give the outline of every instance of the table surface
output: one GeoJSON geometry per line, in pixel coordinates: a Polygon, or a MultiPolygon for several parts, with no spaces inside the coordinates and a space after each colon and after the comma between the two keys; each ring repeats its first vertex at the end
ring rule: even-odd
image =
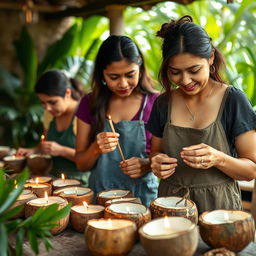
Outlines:
{"type": "MultiPolygon", "coordinates": [[[[69,226],[65,231],[55,236],[51,239],[53,244],[54,249],[51,249],[48,253],[42,244],[40,244],[40,252],[39,256],[94,256],[88,249],[85,242],[85,238],[83,233],[79,233],[75,231],[69,226]]],[[[251,242],[245,249],[235,255],[239,256],[256,256],[256,242],[251,242]]],[[[137,242],[127,256],[145,256],[147,255],[145,251],[139,242],[137,242]]],[[[197,250],[193,256],[199,256],[208,251],[212,249],[206,245],[200,238],[197,250]]],[[[24,243],[24,256],[30,256],[35,255],[33,254],[28,243],[24,243]]],[[[163,255],[158,255],[161,256],[163,255]]]]}

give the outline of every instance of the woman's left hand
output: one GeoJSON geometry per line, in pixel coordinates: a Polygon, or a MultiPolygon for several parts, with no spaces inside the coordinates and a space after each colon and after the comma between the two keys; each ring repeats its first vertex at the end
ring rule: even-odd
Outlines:
{"type": "Polygon", "coordinates": [[[139,178],[145,175],[150,169],[150,162],[148,158],[143,158],[133,157],[124,161],[120,162],[120,167],[124,174],[125,174],[131,177],[132,178],[139,178]]]}
{"type": "Polygon", "coordinates": [[[222,152],[219,151],[215,149],[210,146],[203,143],[195,145],[194,145],[187,147],[182,148],[182,150],[180,154],[184,162],[189,166],[199,169],[207,169],[213,166],[214,166],[221,161],[223,161],[223,157],[221,157],[222,152]]]}

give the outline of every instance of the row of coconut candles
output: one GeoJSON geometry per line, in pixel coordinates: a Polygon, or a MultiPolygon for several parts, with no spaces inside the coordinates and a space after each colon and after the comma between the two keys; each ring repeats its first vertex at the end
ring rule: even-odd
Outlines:
{"type": "MultiPolygon", "coordinates": [[[[58,234],[66,228],[70,220],[72,227],[79,232],[85,232],[86,236],[86,242],[89,250],[98,255],[107,255],[106,251],[112,248],[110,255],[114,250],[118,253],[128,253],[132,248],[136,240],[140,237],[141,242],[148,255],[154,255],[159,254],[159,247],[156,243],[168,241],[169,246],[163,246],[162,250],[162,255],[186,255],[183,253],[189,251],[188,255],[193,255],[198,245],[198,231],[197,227],[198,219],[198,215],[196,206],[194,202],[188,199],[182,199],[178,197],[159,197],[152,201],[149,208],[141,204],[140,199],[134,197],[130,191],[122,189],[103,191],[97,195],[96,204],[91,204],[93,200],[93,192],[90,188],[80,187],[80,182],[75,179],[68,179],[62,174],[60,179],[51,180],[51,177],[38,177],[30,179],[25,185],[25,188],[17,200],[16,205],[25,204],[25,209],[23,213],[26,217],[33,215],[38,208],[48,206],[56,202],[61,209],[66,206],[68,202],[72,202],[72,206],[70,216],[65,217],[57,223],[58,225],[51,230],[51,234],[58,234]],[[177,240],[184,239],[184,235],[186,240],[186,246],[182,245],[177,240]],[[99,248],[98,244],[109,239],[105,246],[99,248]],[[175,247],[178,254],[172,254],[175,247]],[[97,242],[93,238],[97,233],[97,242]],[[120,244],[115,244],[118,239],[120,244]]],[[[204,241],[213,247],[220,247],[220,243],[214,244],[208,235],[215,232],[207,227],[211,227],[229,225],[246,220],[250,228],[242,232],[251,234],[255,231],[253,219],[251,215],[241,211],[220,210],[202,214],[199,219],[199,223],[205,230],[206,237],[200,232],[204,241]],[[206,222],[207,228],[204,227],[206,222]],[[209,229],[211,233],[207,233],[209,229]]],[[[246,242],[238,248],[230,248],[236,251],[243,249],[249,242],[253,240],[253,235],[247,235],[246,242]]],[[[229,235],[230,239],[234,240],[234,236],[238,237],[234,228],[234,234],[229,235]]]]}

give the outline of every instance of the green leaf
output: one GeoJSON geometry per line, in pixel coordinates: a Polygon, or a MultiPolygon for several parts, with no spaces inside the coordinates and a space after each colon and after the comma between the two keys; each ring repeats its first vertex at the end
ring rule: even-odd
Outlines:
{"type": "Polygon", "coordinates": [[[25,230],[23,229],[19,229],[18,233],[17,231],[16,242],[16,256],[21,256],[23,252],[23,246],[24,240],[25,230]]]}
{"type": "Polygon", "coordinates": [[[37,254],[39,253],[38,243],[36,235],[33,229],[29,229],[28,232],[28,237],[30,245],[33,251],[37,254]]]}
{"type": "Polygon", "coordinates": [[[5,215],[0,216],[0,223],[12,218],[13,217],[19,213],[21,212],[21,211],[24,207],[25,206],[21,205],[19,206],[18,206],[12,209],[5,213],[3,214],[5,215]]]}
{"type": "Polygon", "coordinates": [[[51,240],[47,238],[43,238],[44,244],[47,251],[49,251],[49,249],[53,248],[51,240]]]}
{"type": "Polygon", "coordinates": [[[59,220],[63,218],[69,214],[71,209],[72,203],[69,203],[68,205],[61,209],[56,212],[54,216],[51,217],[51,221],[55,221],[59,220]]]}
{"type": "Polygon", "coordinates": [[[56,213],[58,208],[58,204],[53,204],[47,207],[39,208],[32,217],[32,222],[39,225],[42,223],[48,222],[51,221],[52,215],[53,217],[56,213]]]}
{"type": "Polygon", "coordinates": [[[8,246],[8,241],[7,232],[6,228],[4,224],[0,223],[0,248],[1,248],[0,250],[1,256],[7,256],[8,246]]]}

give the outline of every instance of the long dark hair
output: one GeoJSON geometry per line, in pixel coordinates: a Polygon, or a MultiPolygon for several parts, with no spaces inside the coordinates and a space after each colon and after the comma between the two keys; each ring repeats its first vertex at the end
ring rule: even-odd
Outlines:
{"type": "Polygon", "coordinates": [[[213,49],[215,50],[215,56],[212,69],[212,72],[210,72],[210,77],[214,80],[219,82],[224,83],[224,81],[220,75],[220,70],[224,63],[224,59],[222,55],[218,49],[212,45],[212,40],[204,29],[198,25],[194,23],[192,17],[188,15],[181,17],[178,21],[173,20],[168,23],[163,24],[160,29],[156,35],[164,39],[162,45],[162,63],[159,75],[159,78],[167,94],[169,94],[171,90],[170,84],[172,84],[168,76],[168,63],[172,57],[181,53],[189,53],[196,56],[209,59],[211,57],[213,49]]]}
{"type": "Polygon", "coordinates": [[[66,89],[69,88],[71,89],[71,97],[78,102],[85,93],[83,89],[83,86],[77,80],[72,78],[68,78],[64,73],[63,71],[56,69],[51,69],[53,70],[49,70],[41,75],[41,76],[38,80],[35,86],[35,92],[38,93],[46,94],[50,96],[57,96],[64,97],[66,92],[66,89]]]}
{"type": "Polygon", "coordinates": [[[130,37],[124,36],[111,35],[104,41],[100,47],[96,57],[93,75],[92,80],[92,96],[90,102],[90,110],[93,116],[95,123],[92,127],[90,137],[91,141],[93,141],[97,133],[103,130],[104,126],[104,122],[106,117],[106,112],[108,108],[110,97],[112,93],[104,82],[103,71],[109,65],[113,62],[124,60],[134,63],[138,64],[140,69],[140,74],[139,78],[138,85],[135,90],[137,90],[144,94],[153,92],[153,80],[149,76],[146,71],[144,60],[143,56],[140,50],[136,44],[130,37]]]}

